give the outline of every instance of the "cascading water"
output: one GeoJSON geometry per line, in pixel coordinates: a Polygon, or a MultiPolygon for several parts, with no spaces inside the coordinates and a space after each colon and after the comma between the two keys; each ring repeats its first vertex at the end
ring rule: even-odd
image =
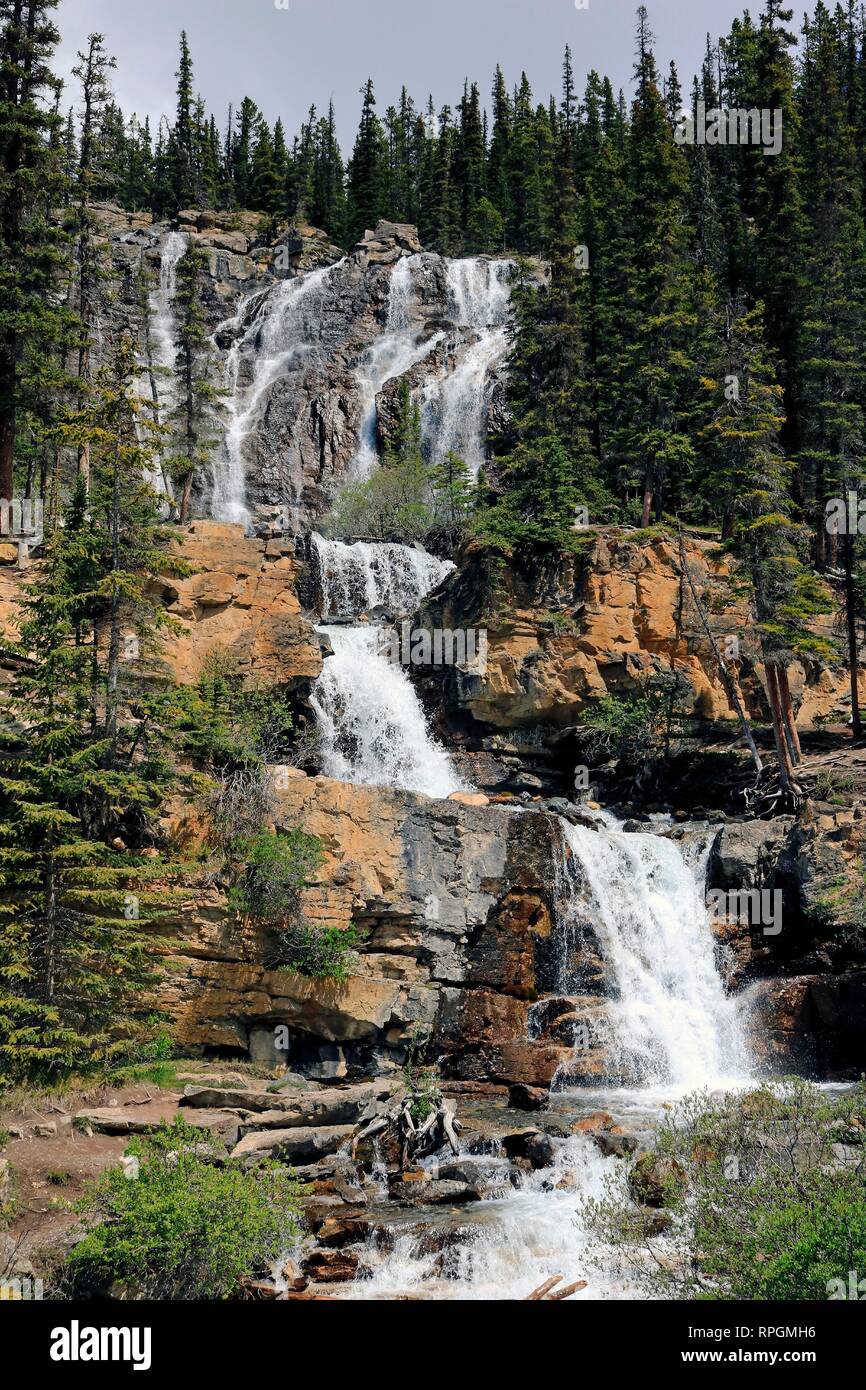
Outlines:
{"type": "Polygon", "coordinates": [[[321,328],[321,305],[325,282],[336,267],[324,266],[301,277],[285,280],[264,297],[259,291],[240,311],[234,323],[241,326],[246,322],[248,308],[252,310],[251,321],[229,351],[224,374],[228,419],[223,450],[214,476],[212,512],[215,519],[248,525],[250,517],[246,504],[244,449],[247,438],[255,424],[263,397],[275,381],[312,352],[318,341],[321,328]],[[251,379],[244,382],[242,368],[246,358],[252,352],[254,357],[251,379]]]}
{"type": "Polygon", "coordinates": [[[156,379],[162,421],[176,399],[175,361],[177,349],[177,326],[174,304],[177,282],[177,267],[187,248],[187,238],[179,231],[169,231],[161,245],[159,284],[151,296],[150,304],[154,353],[154,366],[159,369],[156,379]]]}
{"type": "MultiPolygon", "coordinates": [[[[616,996],[612,1003],[615,1043],[610,1056],[614,1083],[622,1069],[641,1072],[642,1089],[565,1091],[551,1095],[551,1111],[561,1111],[563,1121],[602,1108],[647,1138],[667,1101],[690,1090],[713,1086],[739,1086],[748,1080],[748,1060],[736,1004],[727,997],[715,966],[712,935],[703,899],[709,839],[699,836],[683,845],[657,833],[624,833],[610,816],[602,814],[596,829],[561,822],[566,849],[556,883],[559,903],[558,930],[564,936],[560,988],[571,988],[570,957],[585,922],[591,923],[612,972],[616,996]]],[[[348,1296],[366,1299],[411,1294],[434,1299],[522,1299],[549,1276],[588,1280],[578,1299],[633,1299],[641,1296],[639,1289],[626,1283],[615,1251],[605,1248],[587,1231],[581,1203],[605,1196],[608,1183],[622,1177],[621,1159],[603,1155],[588,1134],[558,1141],[552,1166],[517,1177],[518,1187],[504,1195],[490,1183],[487,1198],[464,1208],[437,1240],[437,1215],[392,1231],[388,1240],[369,1239],[361,1275],[348,1296]]]]}
{"type": "Polygon", "coordinates": [[[510,306],[510,287],[511,261],[470,258],[448,262],[449,315],[462,332],[470,331],[476,336],[444,379],[428,382],[423,390],[422,430],[429,459],[439,465],[452,452],[464,460],[473,478],[477,478],[487,453],[487,423],[494,369],[503,363],[509,350],[508,321],[510,306]]]}
{"type": "Polygon", "coordinates": [[[452,562],[441,560],[420,548],[391,543],[347,543],[326,539],[313,532],[311,542],[318,561],[323,599],[323,618],[350,618],[379,608],[395,615],[411,614],[419,604],[455,567],[452,562]]]}
{"type": "MultiPolygon", "coordinates": [[[[421,703],[405,669],[390,658],[391,629],[385,626],[361,624],[352,626],[323,626],[318,630],[329,637],[334,654],[328,658],[311,698],[320,731],[323,769],[328,776],[362,785],[393,787],[443,798],[464,787],[447,752],[432,735],[421,703]]],[[[351,618],[380,607],[395,615],[414,612],[423,597],[453,569],[454,565],[415,548],[393,544],[346,544],[313,535],[312,542],[319,564],[325,617],[351,618]]]]}
{"type": "MultiPolygon", "coordinates": [[[[447,796],[466,787],[457,775],[448,754],[431,733],[422,705],[405,669],[391,660],[391,628],[368,623],[350,627],[319,627],[334,647],[334,656],[329,656],[311,697],[321,736],[322,768],[328,776],[370,787],[396,787],[430,796],[447,796]]],[[[426,595],[453,570],[453,564],[407,545],[360,543],[350,545],[313,535],[313,547],[320,569],[324,616],[348,619],[382,608],[393,614],[411,613],[426,595]]]]}
{"type": "Polygon", "coordinates": [[[457,775],[446,749],[433,737],[419,699],[404,669],[391,660],[388,653],[388,630],[376,625],[347,627],[324,626],[318,629],[330,639],[335,654],[327,659],[311,698],[320,731],[323,769],[327,776],[361,785],[392,787],[442,799],[466,786],[457,775]]]}
{"type": "Polygon", "coordinates": [[[361,428],[358,448],[349,465],[348,475],[351,480],[358,481],[369,477],[379,463],[377,444],[377,396],[388,381],[403,375],[428,355],[445,335],[440,331],[421,341],[416,329],[412,325],[413,287],[413,271],[421,257],[411,256],[399,259],[391,273],[385,330],[382,336],[367,350],[358,369],[357,376],[361,400],[361,428]]]}
{"type": "MultiPolygon", "coordinates": [[[[177,402],[177,380],[175,370],[177,347],[177,324],[174,304],[177,282],[177,267],[187,248],[187,238],[179,231],[168,231],[161,245],[159,283],[150,296],[152,376],[151,381],[159,423],[165,425],[177,402]]],[[[169,496],[171,489],[161,467],[157,464],[147,472],[147,480],[156,492],[169,496]]]]}
{"type": "Polygon", "coordinates": [[[727,995],[715,962],[714,942],[705,904],[706,865],[710,847],[707,836],[687,847],[664,836],[648,833],[624,833],[611,816],[597,829],[561,822],[569,853],[566,859],[561,929],[569,931],[582,919],[591,922],[613,978],[616,996],[609,1001],[608,1016],[613,1034],[610,1056],[613,1072],[645,1086],[669,1086],[679,1091],[737,1083],[748,1074],[747,1049],[737,1000],[727,995]]]}

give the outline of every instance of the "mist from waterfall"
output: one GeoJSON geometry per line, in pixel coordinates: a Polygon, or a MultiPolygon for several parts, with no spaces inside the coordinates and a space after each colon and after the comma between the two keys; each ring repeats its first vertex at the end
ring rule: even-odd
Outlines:
{"type": "Polygon", "coordinates": [[[472,477],[477,478],[487,456],[488,413],[496,368],[503,364],[509,350],[510,279],[512,262],[478,257],[448,261],[448,314],[463,333],[472,332],[475,340],[463,347],[454,364],[444,377],[427,381],[422,392],[422,431],[430,463],[440,465],[450,452],[463,459],[472,477]]]}
{"type": "Polygon", "coordinates": [[[360,481],[369,477],[379,464],[377,397],[388,381],[402,376],[431,353],[445,335],[440,331],[422,340],[412,322],[414,299],[413,272],[421,262],[421,256],[403,257],[396,262],[390,277],[386,320],[384,332],[365,353],[357,372],[358,387],[361,398],[361,426],[358,447],[348,467],[349,481],[360,481]]]}
{"type": "Polygon", "coordinates": [[[667,1086],[682,1090],[741,1083],[750,1073],[739,1002],[727,993],[716,965],[714,941],[705,902],[706,867],[710,846],[709,836],[686,845],[656,833],[624,833],[610,816],[595,829],[561,821],[567,852],[560,887],[560,930],[579,932],[581,922],[591,923],[616,985],[616,996],[608,1002],[613,1035],[610,1053],[612,1071],[644,1087],[667,1086]]]}
{"type": "Polygon", "coordinates": [[[246,504],[245,444],[258,419],[263,398],[275,381],[301,362],[314,350],[320,336],[322,301],[325,283],[336,266],[323,266],[302,276],[283,281],[264,297],[259,291],[242,307],[233,323],[239,328],[245,324],[248,307],[252,310],[251,320],[229,350],[224,372],[227,421],[223,450],[214,471],[212,515],[218,520],[248,525],[251,517],[246,504]],[[247,383],[242,378],[242,367],[249,354],[254,354],[252,377],[247,383]]]}

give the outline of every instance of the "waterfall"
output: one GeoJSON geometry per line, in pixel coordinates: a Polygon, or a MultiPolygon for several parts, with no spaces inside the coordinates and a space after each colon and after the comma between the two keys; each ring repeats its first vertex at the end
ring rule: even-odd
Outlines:
{"type": "Polygon", "coordinates": [[[348,618],[380,608],[394,615],[412,614],[427,594],[455,569],[453,562],[441,560],[420,548],[391,543],[347,543],[325,539],[315,532],[310,539],[318,561],[324,600],[323,618],[348,618]]]}
{"type": "Polygon", "coordinates": [[[664,836],[647,833],[624,834],[608,816],[606,826],[595,830],[561,821],[566,844],[564,926],[574,928],[581,920],[591,922],[615,980],[616,996],[609,1001],[609,1018],[613,1033],[611,1060],[613,1070],[646,1086],[669,1085],[682,1090],[729,1083],[748,1074],[747,1054],[737,1001],[727,995],[715,963],[714,941],[705,904],[705,886],[709,841],[686,847],[664,836]]]}
{"type": "MultiPolygon", "coordinates": [[[[457,774],[448,753],[430,731],[428,720],[406,670],[390,658],[390,627],[360,623],[352,626],[324,626],[318,629],[330,639],[334,654],[327,658],[311,697],[321,737],[323,769],[329,777],[362,785],[395,787],[440,798],[467,787],[457,774]]],[[[313,535],[312,543],[320,569],[325,618],[353,618],[381,607],[395,614],[411,614],[427,594],[455,567],[417,548],[395,544],[341,543],[313,535]]]]}
{"type": "MultiPolygon", "coordinates": [[[[179,231],[169,231],[161,242],[159,280],[149,299],[151,323],[153,378],[159,423],[165,425],[177,402],[177,380],[175,367],[177,348],[177,324],[173,301],[176,293],[177,267],[187,248],[187,238],[179,231]]],[[[147,471],[147,480],[158,493],[171,495],[171,487],[158,463],[147,471]]]]}
{"type": "Polygon", "coordinates": [[[365,480],[378,464],[377,432],[378,428],[377,396],[388,381],[403,375],[427,356],[445,336],[441,331],[419,342],[417,330],[411,325],[414,296],[412,274],[420,256],[402,257],[395,265],[390,278],[385,332],[365,353],[357,372],[358,389],[361,397],[361,426],[358,447],[349,465],[348,476],[351,480],[365,480]]]}
{"type": "Polygon", "coordinates": [[[259,290],[240,311],[234,323],[244,325],[249,307],[252,312],[251,320],[242,336],[235,341],[227,357],[224,376],[228,418],[222,455],[214,476],[212,510],[213,518],[247,525],[251,519],[247,508],[244,457],[245,442],[255,424],[263,397],[276,380],[308,355],[318,342],[321,326],[321,309],[324,283],[335,267],[325,266],[300,277],[284,280],[264,297],[259,290]],[[248,383],[243,382],[242,366],[248,353],[254,353],[252,377],[248,383]]]}
{"type": "Polygon", "coordinates": [[[439,465],[451,451],[464,460],[472,476],[476,479],[487,454],[487,423],[494,369],[504,361],[509,349],[508,326],[511,262],[471,258],[448,262],[449,315],[464,334],[469,330],[476,335],[455,366],[442,380],[428,382],[423,391],[422,429],[430,461],[439,465]]]}
{"type": "Polygon", "coordinates": [[[432,736],[423,708],[405,670],[390,660],[387,651],[388,630],[374,625],[348,627],[322,627],[318,630],[329,637],[335,653],[326,660],[311,697],[321,737],[323,768],[326,776],[360,785],[393,787],[441,799],[464,787],[444,747],[432,736]]]}
{"type": "Polygon", "coordinates": [[[179,231],[169,231],[161,244],[159,284],[151,296],[150,301],[154,347],[154,366],[160,369],[157,380],[161,422],[176,399],[175,361],[177,349],[177,327],[173,301],[176,293],[177,267],[187,248],[187,238],[179,231]]]}

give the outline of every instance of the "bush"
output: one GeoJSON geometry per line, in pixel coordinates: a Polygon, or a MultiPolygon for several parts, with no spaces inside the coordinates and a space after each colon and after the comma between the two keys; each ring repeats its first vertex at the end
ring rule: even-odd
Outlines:
{"type": "Polygon", "coordinates": [[[704,1094],[685,1099],[658,1129],[652,1159],[644,1157],[610,1183],[604,1199],[583,1206],[592,1233],[618,1250],[621,1264],[649,1296],[725,1300],[822,1300],[834,1296],[835,1279],[847,1286],[849,1271],[866,1271],[866,1091],[862,1084],[850,1095],[831,1097],[803,1080],[768,1084],[750,1093],[711,1099],[704,1094]],[[655,1175],[662,1175],[661,1196],[671,1224],[665,1226],[664,1259],[658,1258],[652,1244],[659,1227],[654,1213],[632,1203],[630,1193],[645,1202],[655,1175]],[[854,1164],[839,1164],[833,1148],[842,1141],[863,1156],[854,1164]]]}
{"type": "Polygon", "coordinates": [[[216,1167],[202,1142],[202,1132],[179,1118],[145,1140],[131,1142],[128,1152],[140,1158],[138,1180],[129,1180],[120,1168],[107,1169],[76,1206],[87,1222],[97,1223],[70,1252],[65,1270],[74,1293],[105,1289],[117,1281],[130,1287],[139,1298],[216,1300],[231,1296],[243,1274],[264,1272],[297,1235],[299,1186],[289,1171],[269,1162],[248,1173],[235,1166],[216,1167]]]}
{"type": "Polygon", "coordinates": [[[310,877],[321,866],[323,854],[320,839],[296,828],[282,834],[264,831],[239,847],[238,852],[247,862],[239,882],[230,893],[230,905],[268,927],[302,925],[301,894],[310,877]]]}
{"type": "Polygon", "coordinates": [[[270,963],[280,969],[290,970],[309,977],[344,982],[348,977],[358,938],[354,925],[344,929],[335,927],[317,928],[306,923],[280,932],[270,963]]]}

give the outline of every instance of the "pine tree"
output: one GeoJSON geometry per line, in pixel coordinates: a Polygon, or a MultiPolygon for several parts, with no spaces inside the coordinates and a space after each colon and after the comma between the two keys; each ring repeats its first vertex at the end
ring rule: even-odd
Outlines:
{"type": "Polygon", "coordinates": [[[190,246],[178,263],[174,307],[178,330],[176,373],[180,388],[178,404],[170,424],[173,449],[164,463],[171,477],[181,488],[179,519],[182,526],[188,522],[193,487],[197,474],[209,462],[215,441],[213,436],[214,414],[220,399],[220,391],[211,383],[212,369],[206,350],[209,339],[206,320],[201,301],[201,279],[207,268],[207,254],[201,249],[190,246]]]}
{"type": "MultiPolygon", "coordinates": [[[[91,203],[102,174],[98,135],[99,125],[110,98],[109,73],[116,66],[114,58],[106,53],[103,34],[94,33],[89,36],[87,50],[78,54],[78,65],[72,70],[81,83],[82,97],[80,149],[75,202],[77,292],[76,303],[80,335],[77,366],[78,389],[83,396],[90,390],[91,354],[101,309],[106,271],[101,263],[99,242],[91,203]]],[[[78,469],[88,486],[90,473],[90,445],[84,436],[78,451],[78,469]]]]}
{"type": "Polygon", "coordinates": [[[350,242],[359,240],[367,229],[373,229],[386,211],[387,169],[387,145],[381,123],[376,113],[375,95],[372,80],[368,79],[362,91],[363,97],[362,115],[348,172],[348,230],[350,242]]]}
{"type": "Polygon", "coordinates": [[[170,155],[172,195],[174,211],[196,205],[198,201],[198,191],[196,174],[193,67],[186,31],[182,31],[180,38],[180,58],[177,73],[177,95],[175,123],[171,134],[170,155]]]}
{"type": "Polygon", "coordinates": [[[145,844],[169,780],[162,733],[135,702],[137,660],[165,621],[158,601],[149,598],[149,587],[159,571],[188,572],[169,560],[156,523],[155,500],[143,480],[150,455],[136,428],[135,363],[129,344],[123,341],[81,409],[57,428],[61,443],[76,446],[88,435],[93,469],[90,494],[80,476],[62,528],[55,532],[39,575],[26,594],[21,628],[21,666],[10,698],[14,717],[3,734],[0,786],[0,871],[4,883],[0,926],[0,1057],[6,1074],[43,1076],[104,1060],[125,1048],[146,1007],[143,989],[152,975],[141,922],[158,909],[158,895],[149,892],[144,861],[126,844],[145,844]]]}
{"type": "Polygon", "coordinates": [[[53,141],[59,122],[55,99],[61,86],[49,67],[59,36],[52,19],[57,0],[0,0],[0,500],[13,498],[16,445],[26,413],[40,417],[59,374],[57,349],[69,338],[69,316],[52,291],[57,274],[67,259],[66,237],[52,219],[52,209],[64,201],[63,170],[53,141]]]}

